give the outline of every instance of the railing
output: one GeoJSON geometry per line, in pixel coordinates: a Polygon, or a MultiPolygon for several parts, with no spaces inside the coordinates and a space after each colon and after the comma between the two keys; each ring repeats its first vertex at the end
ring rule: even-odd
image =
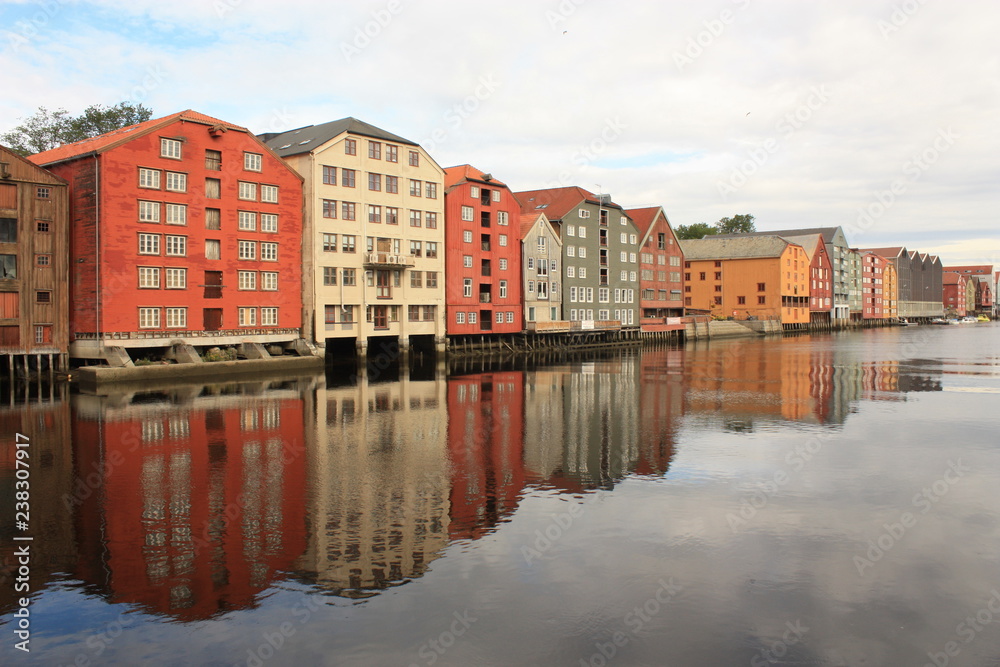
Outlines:
{"type": "Polygon", "coordinates": [[[378,251],[366,253],[364,264],[367,267],[383,267],[404,268],[413,267],[415,264],[415,258],[410,255],[399,254],[387,252],[378,251]]]}
{"type": "Polygon", "coordinates": [[[492,303],[491,297],[491,293],[479,293],[479,303],[492,303]]]}
{"type": "Polygon", "coordinates": [[[258,326],[235,329],[207,331],[206,330],[158,329],[145,331],[115,332],[105,332],[100,335],[93,332],[74,332],[73,336],[75,340],[132,340],[170,338],[210,338],[234,336],[259,335],[291,334],[300,335],[301,329],[279,328],[264,328],[258,326]]]}

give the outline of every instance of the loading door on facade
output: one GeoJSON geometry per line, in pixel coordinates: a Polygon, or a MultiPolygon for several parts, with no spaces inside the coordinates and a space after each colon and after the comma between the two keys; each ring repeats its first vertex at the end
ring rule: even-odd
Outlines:
{"type": "Polygon", "coordinates": [[[205,308],[203,311],[203,330],[208,331],[219,331],[222,327],[222,308],[205,308]]]}
{"type": "Polygon", "coordinates": [[[223,284],[221,271],[204,271],[204,298],[222,298],[222,288],[223,284]]]}

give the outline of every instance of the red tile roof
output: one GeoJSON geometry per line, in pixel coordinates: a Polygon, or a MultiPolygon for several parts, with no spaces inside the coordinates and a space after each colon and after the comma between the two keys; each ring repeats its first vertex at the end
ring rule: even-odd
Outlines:
{"type": "Polygon", "coordinates": [[[658,213],[662,211],[662,207],[656,206],[643,208],[629,209],[624,212],[633,220],[640,232],[645,235],[656,219],[658,213]]]}
{"type": "Polygon", "coordinates": [[[190,110],[186,110],[164,117],[150,120],[101,135],[51,149],[28,157],[29,160],[39,165],[46,165],[64,161],[95,152],[102,152],[179,120],[201,123],[209,126],[218,125],[228,129],[249,133],[248,129],[190,110]]]}
{"type": "Polygon", "coordinates": [[[519,192],[514,194],[521,203],[523,214],[542,210],[550,220],[559,220],[582,202],[588,200],[597,202],[598,196],[580,187],[571,186],[565,187],[519,192]]]}
{"type": "Polygon", "coordinates": [[[870,248],[862,249],[863,252],[873,252],[885,258],[890,259],[896,258],[905,248],[903,247],[883,247],[879,248],[870,248]]]}
{"type": "Polygon", "coordinates": [[[960,281],[964,279],[964,276],[955,272],[947,271],[942,274],[943,276],[943,285],[956,285],[960,283],[960,281]]]}
{"type": "Polygon", "coordinates": [[[465,180],[469,179],[483,182],[487,182],[498,187],[504,188],[509,187],[504,183],[494,179],[490,173],[483,172],[468,164],[444,168],[445,176],[445,188],[447,189],[465,180]],[[484,176],[491,176],[489,180],[485,179],[484,176]]]}
{"type": "Polygon", "coordinates": [[[985,275],[989,276],[992,273],[993,265],[962,265],[960,266],[947,266],[943,267],[943,271],[961,272],[964,273],[978,275],[985,275]]]}

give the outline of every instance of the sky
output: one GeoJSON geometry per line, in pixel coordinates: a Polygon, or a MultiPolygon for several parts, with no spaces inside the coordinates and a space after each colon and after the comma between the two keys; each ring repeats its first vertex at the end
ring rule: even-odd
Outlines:
{"type": "Polygon", "coordinates": [[[421,144],[442,167],[470,163],[520,191],[571,184],[606,194],[627,208],[662,205],[673,226],[716,221],[725,216],[753,214],[760,230],[842,225],[852,247],[897,246],[941,255],[944,264],[1000,264],[1000,231],[996,224],[1000,186],[1000,51],[994,42],[1000,4],[990,0],[846,0],[807,2],[788,0],[631,0],[509,0],[497,4],[446,0],[302,1],[236,0],[0,0],[0,132],[10,130],[42,106],[78,114],[91,104],[142,103],[158,117],[190,108],[260,132],[282,131],[353,116],[421,144]]]}

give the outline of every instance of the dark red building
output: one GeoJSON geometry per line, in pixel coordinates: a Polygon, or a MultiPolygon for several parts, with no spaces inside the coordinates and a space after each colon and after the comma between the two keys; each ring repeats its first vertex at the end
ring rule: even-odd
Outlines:
{"type": "Polygon", "coordinates": [[[976,281],[975,302],[977,314],[993,316],[995,300],[994,293],[993,264],[985,265],[967,265],[943,267],[942,271],[958,273],[976,281]]]}
{"type": "Polygon", "coordinates": [[[661,206],[626,210],[626,214],[632,219],[640,233],[639,253],[640,273],[640,323],[642,331],[662,331],[682,329],[684,325],[677,321],[668,324],[668,318],[678,318],[684,315],[683,290],[683,251],[661,206]]]}
{"type": "Polygon", "coordinates": [[[40,153],[29,158],[70,183],[70,357],[112,359],[106,348],[119,347],[134,354],[142,348],[166,347],[178,340],[197,347],[248,343],[288,344],[300,337],[302,314],[302,179],[247,129],[188,110],[40,153]]]}
{"type": "Polygon", "coordinates": [[[446,331],[448,335],[517,333],[524,329],[521,284],[520,203],[505,184],[469,165],[445,168],[445,289],[447,309],[446,331]]]}

